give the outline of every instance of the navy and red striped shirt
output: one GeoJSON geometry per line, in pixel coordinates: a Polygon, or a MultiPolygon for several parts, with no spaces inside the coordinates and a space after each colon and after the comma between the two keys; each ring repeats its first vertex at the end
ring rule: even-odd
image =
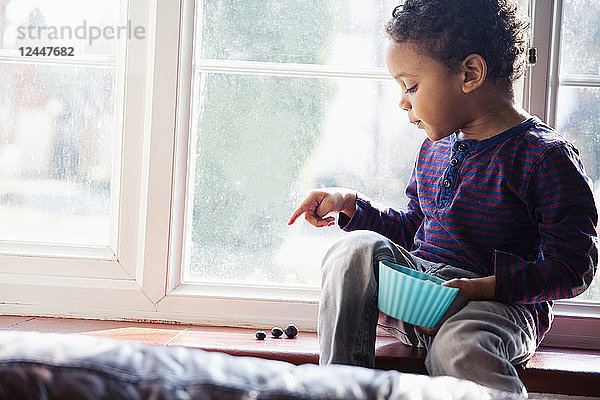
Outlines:
{"type": "Polygon", "coordinates": [[[538,344],[552,325],[552,300],[573,297],[583,292],[591,282],[597,265],[597,213],[590,184],[576,149],[564,137],[534,117],[506,131],[481,141],[458,140],[455,133],[439,141],[425,140],[420,149],[411,178],[406,190],[409,202],[405,211],[390,209],[379,210],[367,200],[358,198],[355,216],[342,228],[347,231],[364,229],[378,232],[423,259],[450,264],[487,276],[496,275],[495,297],[498,301],[527,304],[537,322],[538,344]]]}

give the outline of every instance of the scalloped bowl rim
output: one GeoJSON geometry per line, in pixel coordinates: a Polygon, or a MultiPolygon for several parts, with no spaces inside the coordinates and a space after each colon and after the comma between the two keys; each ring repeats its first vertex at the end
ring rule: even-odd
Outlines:
{"type": "MultiPolygon", "coordinates": [[[[435,276],[415,270],[387,261],[380,261],[379,265],[380,271],[380,280],[382,267],[393,271],[398,274],[399,280],[417,290],[417,293],[422,294],[429,295],[435,292],[444,294],[446,304],[441,311],[439,303],[433,306],[433,310],[424,310],[423,315],[415,317],[413,312],[408,315],[402,315],[406,310],[410,310],[423,302],[422,298],[409,297],[404,299],[409,302],[400,310],[400,313],[393,312],[389,315],[397,319],[404,320],[410,319],[407,322],[418,325],[419,321],[425,321],[423,326],[428,327],[434,327],[455,299],[458,294],[459,289],[451,287],[441,286],[444,280],[435,276]],[[432,314],[440,314],[434,321],[430,318],[432,314]],[[427,279],[435,283],[426,282],[427,279]]],[[[385,285],[380,284],[378,288],[378,308],[386,314],[394,308],[398,308],[396,303],[389,303],[395,299],[390,299],[388,295],[394,296],[396,293],[382,293],[381,287],[385,285]]]]}

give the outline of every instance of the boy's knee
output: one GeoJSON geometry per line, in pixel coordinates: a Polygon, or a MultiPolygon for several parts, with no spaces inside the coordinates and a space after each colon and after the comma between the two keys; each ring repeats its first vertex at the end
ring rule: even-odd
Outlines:
{"type": "Polygon", "coordinates": [[[430,347],[428,354],[432,374],[439,375],[449,374],[454,376],[462,374],[473,374],[473,369],[480,367],[485,369],[490,362],[496,363],[501,362],[502,355],[506,353],[503,339],[490,328],[485,322],[478,319],[462,319],[456,314],[451,317],[441,326],[430,347]]]}
{"type": "Polygon", "coordinates": [[[329,250],[325,256],[322,267],[324,274],[348,275],[357,277],[361,275],[370,275],[373,268],[372,266],[376,249],[380,248],[382,244],[386,239],[382,236],[374,232],[368,231],[354,231],[349,233],[335,243],[329,250]]]}
{"type": "Polygon", "coordinates": [[[345,235],[334,244],[325,255],[324,264],[328,260],[333,258],[338,259],[368,258],[373,256],[374,250],[379,247],[386,239],[379,234],[371,231],[353,231],[345,235]]]}
{"type": "Polygon", "coordinates": [[[426,361],[426,367],[432,376],[448,375],[458,378],[471,380],[477,383],[504,391],[520,393],[525,389],[523,385],[507,357],[502,339],[492,332],[482,329],[476,321],[469,321],[461,324],[442,325],[428,350],[426,361]]]}
{"type": "Polygon", "coordinates": [[[339,246],[343,247],[346,249],[350,249],[361,252],[368,251],[375,246],[378,242],[385,241],[385,237],[378,233],[372,231],[366,230],[356,230],[358,231],[353,231],[346,234],[339,240],[334,244],[334,247],[339,246]]]}
{"type": "Polygon", "coordinates": [[[465,338],[461,333],[440,329],[433,341],[428,351],[427,358],[427,367],[431,375],[435,376],[442,375],[449,375],[460,378],[468,378],[472,373],[477,364],[476,360],[480,358],[478,354],[483,351],[480,342],[474,339],[465,338]]]}

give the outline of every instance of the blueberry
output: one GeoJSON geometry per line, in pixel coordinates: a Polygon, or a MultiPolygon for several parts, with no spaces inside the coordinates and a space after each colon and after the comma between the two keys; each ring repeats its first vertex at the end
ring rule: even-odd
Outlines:
{"type": "Polygon", "coordinates": [[[255,335],[258,340],[264,340],[266,337],[267,336],[265,332],[263,331],[257,331],[255,335]]]}
{"type": "Polygon", "coordinates": [[[278,338],[282,336],[283,335],[283,331],[281,328],[277,327],[273,327],[271,330],[271,335],[276,338],[278,338]]]}
{"type": "Polygon", "coordinates": [[[291,339],[297,336],[298,332],[298,328],[293,324],[288,324],[290,325],[286,326],[285,331],[286,336],[291,339]]]}

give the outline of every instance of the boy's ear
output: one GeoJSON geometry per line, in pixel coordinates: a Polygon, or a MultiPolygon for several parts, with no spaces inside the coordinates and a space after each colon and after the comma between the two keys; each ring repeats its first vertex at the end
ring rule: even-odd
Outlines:
{"type": "Polygon", "coordinates": [[[461,62],[461,76],[463,77],[462,88],[464,93],[469,93],[477,89],[483,85],[487,75],[487,65],[483,57],[478,54],[470,54],[461,62]]]}

